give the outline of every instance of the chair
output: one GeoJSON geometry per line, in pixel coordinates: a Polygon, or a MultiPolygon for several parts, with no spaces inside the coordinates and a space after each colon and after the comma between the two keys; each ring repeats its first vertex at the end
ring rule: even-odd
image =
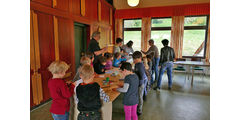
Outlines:
{"type": "MultiPolygon", "coordinates": [[[[205,76],[204,68],[203,68],[199,66],[193,66],[195,67],[190,69],[192,70],[193,69],[196,71],[201,71],[203,76],[202,77],[202,81],[203,79],[206,75],[205,76]]],[[[191,61],[201,61],[201,58],[191,58],[191,61]]]]}
{"type": "MultiPolygon", "coordinates": [[[[185,79],[186,81],[186,76],[187,72],[186,67],[185,69],[184,65],[175,65],[177,66],[173,68],[173,72],[181,72],[185,73],[185,79]]],[[[186,61],[186,59],[182,58],[177,58],[176,61],[186,61]]],[[[174,79],[174,75],[173,73],[173,77],[174,79]]]]}

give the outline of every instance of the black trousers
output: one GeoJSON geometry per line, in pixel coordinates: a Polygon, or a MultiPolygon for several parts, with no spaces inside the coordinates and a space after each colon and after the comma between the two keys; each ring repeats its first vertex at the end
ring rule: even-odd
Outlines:
{"type": "Polygon", "coordinates": [[[78,120],[102,120],[101,115],[102,114],[98,111],[80,111],[80,113],[78,115],[78,120]]]}

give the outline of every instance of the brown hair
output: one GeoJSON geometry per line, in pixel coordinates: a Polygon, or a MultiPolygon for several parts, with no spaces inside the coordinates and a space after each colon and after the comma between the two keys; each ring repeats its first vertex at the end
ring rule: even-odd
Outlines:
{"type": "Polygon", "coordinates": [[[57,74],[65,72],[69,69],[70,66],[65,62],[63,61],[55,61],[53,62],[49,65],[48,70],[53,74],[57,74]]]}
{"type": "Polygon", "coordinates": [[[86,64],[82,66],[79,70],[79,74],[80,74],[82,79],[84,80],[82,81],[89,79],[94,75],[94,70],[92,66],[91,68],[91,65],[86,64]]]}
{"type": "Polygon", "coordinates": [[[118,53],[117,51],[114,55],[114,59],[115,57],[117,59],[120,55],[119,51],[118,53]]]}
{"type": "Polygon", "coordinates": [[[80,64],[82,65],[87,64],[91,64],[91,62],[90,58],[89,58],[85,56],[83,56],[82,58],[81,56],[80,64]]]}

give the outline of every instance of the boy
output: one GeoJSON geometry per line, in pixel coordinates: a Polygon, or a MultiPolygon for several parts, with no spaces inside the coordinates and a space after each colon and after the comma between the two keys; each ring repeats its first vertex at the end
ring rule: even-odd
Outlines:
{"type": "Polygon", "coordinates": [[[139,101],[138,108],[137,112],[139,116],[140,115],[142,114],[143,98],[144,92],[146,96],[147,92],[146,87],[147,83],[147,80],[148,82],[147,78],[144,65],[142,62],[142,53],[139,51],[135,51],[132,56],[133,58],[133,60],[135,64],[134,71],[137,75],[139,79],[139,85],[138,89],[139,95],[139,101]]]}
{"type": "Polygon", "coordinates": [[[85,56],[89,58],[91,60],[91,64],[93,67],[94,56],[95,55],[91,52],[86,52],[85,56]]]}
{"type": "Polygon", "coordinates": [[[72,98],[70,102],[74,103],[72,105],[71,103],[70,110],[70,114],[72,111],[73,115],[71,116],[73,116],[73,120],[77,120],[77,117],[79,113],[77,109],[77,104],[78,102],[76,94],[76,88],[79,84],[83,82],[79,75],[79,70],[80,70],[82,66],[86,64],[91,65],[91,61],[90,58],[89,58],[85,56],[81,57],[80,63],[80,67],[79,67],[75,76],[74,77],[73,82],[75,82],[75,86],[74,90],[73,99],[72,98]]]}
{"type": "Polygon", "coordinates": [[[94,71],[98,74],[104,74],[105,72],[105,66],[107,61],[106,57],[100,56],[99,58],[98,56],[98,60],[94,63],[93,67],[94,65],[94,71]]]}
{"type": "Polygon", "coordinates": [[[62,78],[64,77],[65,73],[69,68],[69,65],[62,61],[53,61],[48,68],[48,70],[52,73],[53,77],[48,81],[48,86],[49,90],[52,100],[50,111],[51,112],[54,119],[55,120],[68,120],[69,116],[70,102],[69,98],[73,95],[73,91],[75,86],[74,84],[67,85],[63,79],[62,78]]]}
{"type": "Polygon", "coordinates": [[[94,82],[93,81],[94,76],[94,72],[93,68],[89,65],[85,64],[87,65],[83,65],[79,71],[80,75],[83,81],[83,83],[81,83],[77,86],[76,91],[78,102],[78,107],[77,107],[79,111],[78,120],[100,120],[101,118],[101,116],[100,109],[102,105],[100,99],[102,99],[106,102],[109,102],[109,98],[100,87],[98,83],[94,82]]]}
{"type": "MultiPolygon", "coordinates": [[[[85,56],[83,56],[82,58],[81,56],[80,65],[78,69],[85,64],[87,64],[91,65],[91,61],[90,58],[89,58],[85,56]]],[[[74,82],[80,79],[79,74],[78,70],[72,81],[74,82]]]]}

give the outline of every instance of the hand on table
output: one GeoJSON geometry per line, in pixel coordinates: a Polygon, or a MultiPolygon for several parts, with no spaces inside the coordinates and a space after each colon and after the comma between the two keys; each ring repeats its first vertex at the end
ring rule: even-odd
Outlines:
{"type": "Polygon", "coordinates": [[[117,88],[114,88],[111,90],[116,91],[117,91],[117,88]]]}

